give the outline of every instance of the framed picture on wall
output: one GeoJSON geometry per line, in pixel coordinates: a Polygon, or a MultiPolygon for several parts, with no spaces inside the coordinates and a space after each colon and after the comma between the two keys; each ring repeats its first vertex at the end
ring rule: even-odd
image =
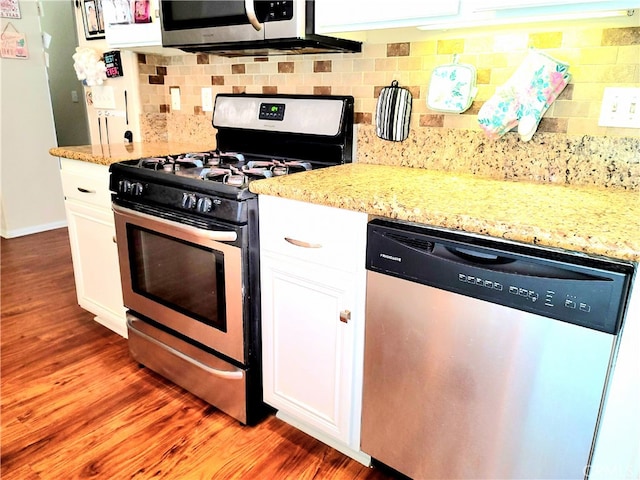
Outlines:
{"type": "Polygon", "coordinates": [[[86,39],[88,40],[104,38],[104,23],[101,0],[84,0],[82,3],[82,13],[86,39]]]}

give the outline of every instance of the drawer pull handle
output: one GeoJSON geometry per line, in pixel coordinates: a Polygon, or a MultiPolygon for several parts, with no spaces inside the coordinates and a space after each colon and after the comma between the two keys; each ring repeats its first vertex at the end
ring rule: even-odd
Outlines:
{"type": "Polygon", "coordinates": [[[340,312],[340,321],[344,323],[348,323],[351,318],[351,312],[348,310],[344,310],[340,312]]]}
{"type": "Polygon", "coordinates": [[[89,193],[94,194],[97,192],[94,190],[89,190],[81,187],[77,187],[77,190],[81,192],[82,193],[89,193]]]}
{"type": "Polygon", "coordinates": [[[289,237],[284,237],[285,241],[292,244],[293,245],[305,248],[322,248],[322,245],[320,244],[311,243],[299,240],[294,239],[289,237]]]}

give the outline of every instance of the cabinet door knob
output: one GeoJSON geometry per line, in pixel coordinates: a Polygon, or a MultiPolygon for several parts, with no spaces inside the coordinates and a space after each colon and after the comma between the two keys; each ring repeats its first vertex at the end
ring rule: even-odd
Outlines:
{"type": "Polygon", "coordinates": [[[351,318],[351,312],[348,310],[344,310],[340,312],[340,321],[344,323],[348,323],[351,318]]]}

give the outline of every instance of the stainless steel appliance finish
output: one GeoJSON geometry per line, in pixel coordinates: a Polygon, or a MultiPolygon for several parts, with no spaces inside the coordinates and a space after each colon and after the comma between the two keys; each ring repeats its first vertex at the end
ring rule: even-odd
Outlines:
{"type": "Polygon", "coordinates": [[[294,53],[361,52],[361,43],[353,41],[315,34],[315,0],[291,0],[275,1],[253,0],[202,0],[198,1],[174,0],[160,0],[161,25],[163,46],[179,48],[189,52],[213,52],[220,55],[260,55],[294,53]]]}
{"type": "Polygon", "coordinates": [[[127,318],[129,348],[132,356],[138,362],[151,368],[163,376],[198,396],[243,423],[251,423],[253,417],[257,414],[248,410],[250,390],[247,370],[236,366],[205,350],[139,318],[129,312],[127,318]]]}
{"type": "Polygon", "coordinates": [[[353,141],[353,96],[331,96],[219,94],[216,99],[212,123],[216,128],[217,150],[157,158],[129,160],[110,165],[110,179],[124,301],[127,310],[130,353],[135,360],[172,380],[247,425],[257,422],[263,416],[260,329],[259,249],[257,196],[247,189],[252,180],[351,162],[353,141]]]}
{"type": "Polygon", "coordinates": [[[244,343],[242,259],[238,236],[243,234],[241,228],[234,229],[206,230],[115,205],[113,209],[118,237],[127,239],[118,250],[124,301],[126,306],[205,346],[242,363],[246,362],[244,343]],[[216,262],[224,262],[219,269],[225,278],[216,279],[216,262]],[[199,317],[201,321],[190,321],[195,316],[199,317]]]}
{"type": "Polygon", "coordinates": [[[373,220],[368,230],[365,358],[361,449],[377,460],[415,479],[492,478],[584,478],[589,464],[611,360],[626,300],[632,265],[446,231],[406,223],[373,220]]]}

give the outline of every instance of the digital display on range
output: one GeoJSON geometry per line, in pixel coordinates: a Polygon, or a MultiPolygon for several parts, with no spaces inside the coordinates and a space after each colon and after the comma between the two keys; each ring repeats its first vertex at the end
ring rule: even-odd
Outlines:
{"type": "Polygon", "coordinates": [[[275,103],[260,103],[259,120],[271,120],[282,121],[284,118],[285,104],[275,103]]]}

